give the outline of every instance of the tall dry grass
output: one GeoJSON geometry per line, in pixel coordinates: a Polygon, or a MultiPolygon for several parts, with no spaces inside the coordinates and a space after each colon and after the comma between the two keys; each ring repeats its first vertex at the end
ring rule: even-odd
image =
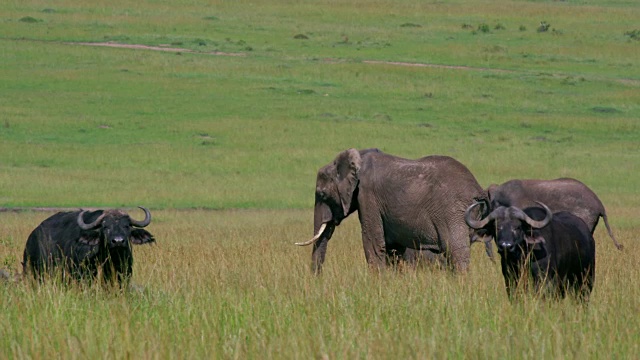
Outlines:
{"type": "MultiPolygon", "coordinates": [[[[2,307],[0,347],[7,358],[41,358],[55,356],[66,358],[106,357],[117,358],[346,358],[636,358],[640,353],[637,340],[640,321],[634,314],[639,305],[640,256],[633,228],[616,228],[616,234],[627,250],[618,252],[601,228],[596,231],[597,251],[596,285],[589,305],[584,307],[571,300],[545,301],[528,295],[513,304],[507,300],[499,267],[488,260],[481,246],[473,246],[471,271],[463,276],[432,269],[390,271],[380,274],[370,272],[365,265],[357,219],[349,219],[337,229],[328,251],[324,272],[319,278],[310,274],[310,250],[296,247],[292,244],[311,235],[311,211],[167,211],[154,211],[154,222],[147,228],[157,237],[157,245],[135,247],[134,290],[122,293],[97,286],[62,286],[53,282],[38,286],[21,283],[5,283],[0,287],[2,307]]],[[[0,259],[19,258],[29,231],[50,213],[0,213],[0,259]]]]}

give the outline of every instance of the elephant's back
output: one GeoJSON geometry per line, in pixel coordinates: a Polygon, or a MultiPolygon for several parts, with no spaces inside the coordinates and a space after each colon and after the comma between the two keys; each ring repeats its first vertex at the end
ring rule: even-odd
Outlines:
{"type": "Polygon", "coordinates": [[[376,184],[375,188],[382,193],[392,192],[392,196],[398,196],[397,190],[402,189],[404,194],[417,201],[424,201],[425,197],[437,203],[444,202],[450,205],[450,200],[460,204],[460,208],[465,208],[473,203],[474,199],[487,199],[486,193],[469,169],[463,164],[450,156],[438,155],[430,155],[415,160],[407,159],[379,152],[367,154],[361,173],[368,173],[372,176],[366,178],[361,178],[361,186],[366,186],[370,183],[376,184]]]}
{"type": "Polygon", "coordinates": [[[462,194],[466,194],[472,197],[485,197],[485,192],[471,171],[466,166],[456,159],[449,156],[439,155],[430,155],[417,160],[426,167],[430,169],[433,177],[442,183],[451,187],[456,192],[462,194]]]}
{"type": "Polygon", "coordinates": [[[459,175],[465,177],[469,177],[476,181],[474,176],[468,168],[467,166],[466,166],[456,159],[452,157],[443,155],[431,155],[418,159],[417,161],[430,167],[434,167],[444,174],[451,175],[459,175]]]}

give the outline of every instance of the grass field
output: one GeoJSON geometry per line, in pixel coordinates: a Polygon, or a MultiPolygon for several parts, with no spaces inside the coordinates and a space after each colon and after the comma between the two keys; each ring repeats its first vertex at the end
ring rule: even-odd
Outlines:
{"type": "MultiPolygon", "coordinates": [[[[215,1],[207,4],[187,1],[112,2],[11,0],[0,3],[0,208],[150,206],[154,219],[148,229],[157,237],[157,245],[135,248],[134,282],[143,290],[122,294],[87,286],[0,284],[0,358],[404,358],[639,358],[640,249],[637,245],[640,178],[640,6],[634,1],[474,1],[420,2],[404,0],[358,1],[215,1]],[[596,230],[597,264],[595,291],[587,309],[570,301],[550,302],[530,297],[514,305],[506,299],[499,267],[488,260],[480,246],[474,246],[470,273],[462,276],[430,269],[373,274],[366,268],[357,219],[354,215],[335,231],[322,277],[311,276],[309,250],[291,245],[311,236],[315,171],[349,147],[375,147],[409,159],[435,153],[453,156],[469,167],[484,187],[513,178],[577,177],[591,187],[605,203],[614,231],[626,250],[618,253],[602,228],[596,230]],[[178,48],[178,52],[79,45],[96,42],[178,48]]],[[[50,212],[0,211],[0,267],[18,270],[26,237],[50,212]]]]}

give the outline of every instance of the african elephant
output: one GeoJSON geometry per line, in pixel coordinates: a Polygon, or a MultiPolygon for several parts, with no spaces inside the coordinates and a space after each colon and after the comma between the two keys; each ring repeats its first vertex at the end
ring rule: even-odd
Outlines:
{"type": "Polygon", "coordinates": [[[314,273],[319,273],[325,258],[328,243],[336,227],[350,214],[357,211],[361,226],[363,246],[367,262],[372,267],[380,269],[386,266],[390,250],[416,249],[444,255],[452,269],[465,272],[470,262],[470,244],[474,234],[465,223],[464,214],[468,206],[480,200],[487,204],[486,209],[478,208],[475,215],[479,218],[484,215],[483,210],[488,210],[488,200],[485,193],[472,174],[463,164],[448,156],[429,156],[416,160],[410,160],[383,153],[377,149],[358,150],[348,149],[338,154],[334,161],[318,170],[316,183],[314,217],[314,235],[311,240],[295,244],[304,246],[313,244],[312,265],[314,273]]]}
{"type": "Polygon", "coordinates": [[[583,183],[575,179],[569,178],[558,178],[560,179],[548,180],[527,179],[523,180],[517,179],[508,181],[500,185],[492,185],[486,190],[493,210],[500,206],[524,208],[536,205],[536,200],[545,204],[554,212],[567,211],[582,219],[593,234],[601,216],[608,233],[617,248],[622,251],[623,246],[617,242],[611,230],[604,206],[595,193],[583,183]]]}

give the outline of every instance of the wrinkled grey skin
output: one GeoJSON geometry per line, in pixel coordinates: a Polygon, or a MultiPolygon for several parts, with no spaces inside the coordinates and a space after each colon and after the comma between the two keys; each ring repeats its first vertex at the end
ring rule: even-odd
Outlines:
{"type": "Polygon", "coordinates": [[[566,211],[571,213],[582,219],[593,234],[601,216],[608,233],[617,248],[622,251],[623,246],[617,242],[611,230],[604,206],[595,193],[583,183],[575,179],[569,178],[561,178],[553,180],[517,179],[511,180],[499,185],[491,185],[487,190],[492,210],[502,206],[511,206],[523,209],[536,205],[535,200],[547,205],[553,212],[566,211]]]}
{"type": "MultiPolygon", "coordinates": [[[[466,271],[470,260],[470,243],[474,234],[465,223],[464,216],[466,208],[477,201],[488,201],[486,194],[470,171],[461,163],[448,156],[429,156],[416,160],[410,160],[386,154],[376,149],[359,150],[349,149],[338,154],[333,162],[319,169],[316,184],[314,218],[314,234],[321,236],[313,245],[312,264],[314,272],[319,273],[325,258],[328,243],[335,229],[345,217],[357,211],[361,225],[363,246],[367,262],[371,267],[379,269],[386,267],[391,250],[399,251],[410,250],[403,257],[415,258],[417,254],[412,249],[431,252],[419,256],[437,261],[442,256],[446,257],[448,265],[459,271],[466,271]],[[326,227],[322,234],[317,234],[324,223],[326,227]]],[[[482,217],[482,211],[478,208],[477,218],[482,217]]]]}

